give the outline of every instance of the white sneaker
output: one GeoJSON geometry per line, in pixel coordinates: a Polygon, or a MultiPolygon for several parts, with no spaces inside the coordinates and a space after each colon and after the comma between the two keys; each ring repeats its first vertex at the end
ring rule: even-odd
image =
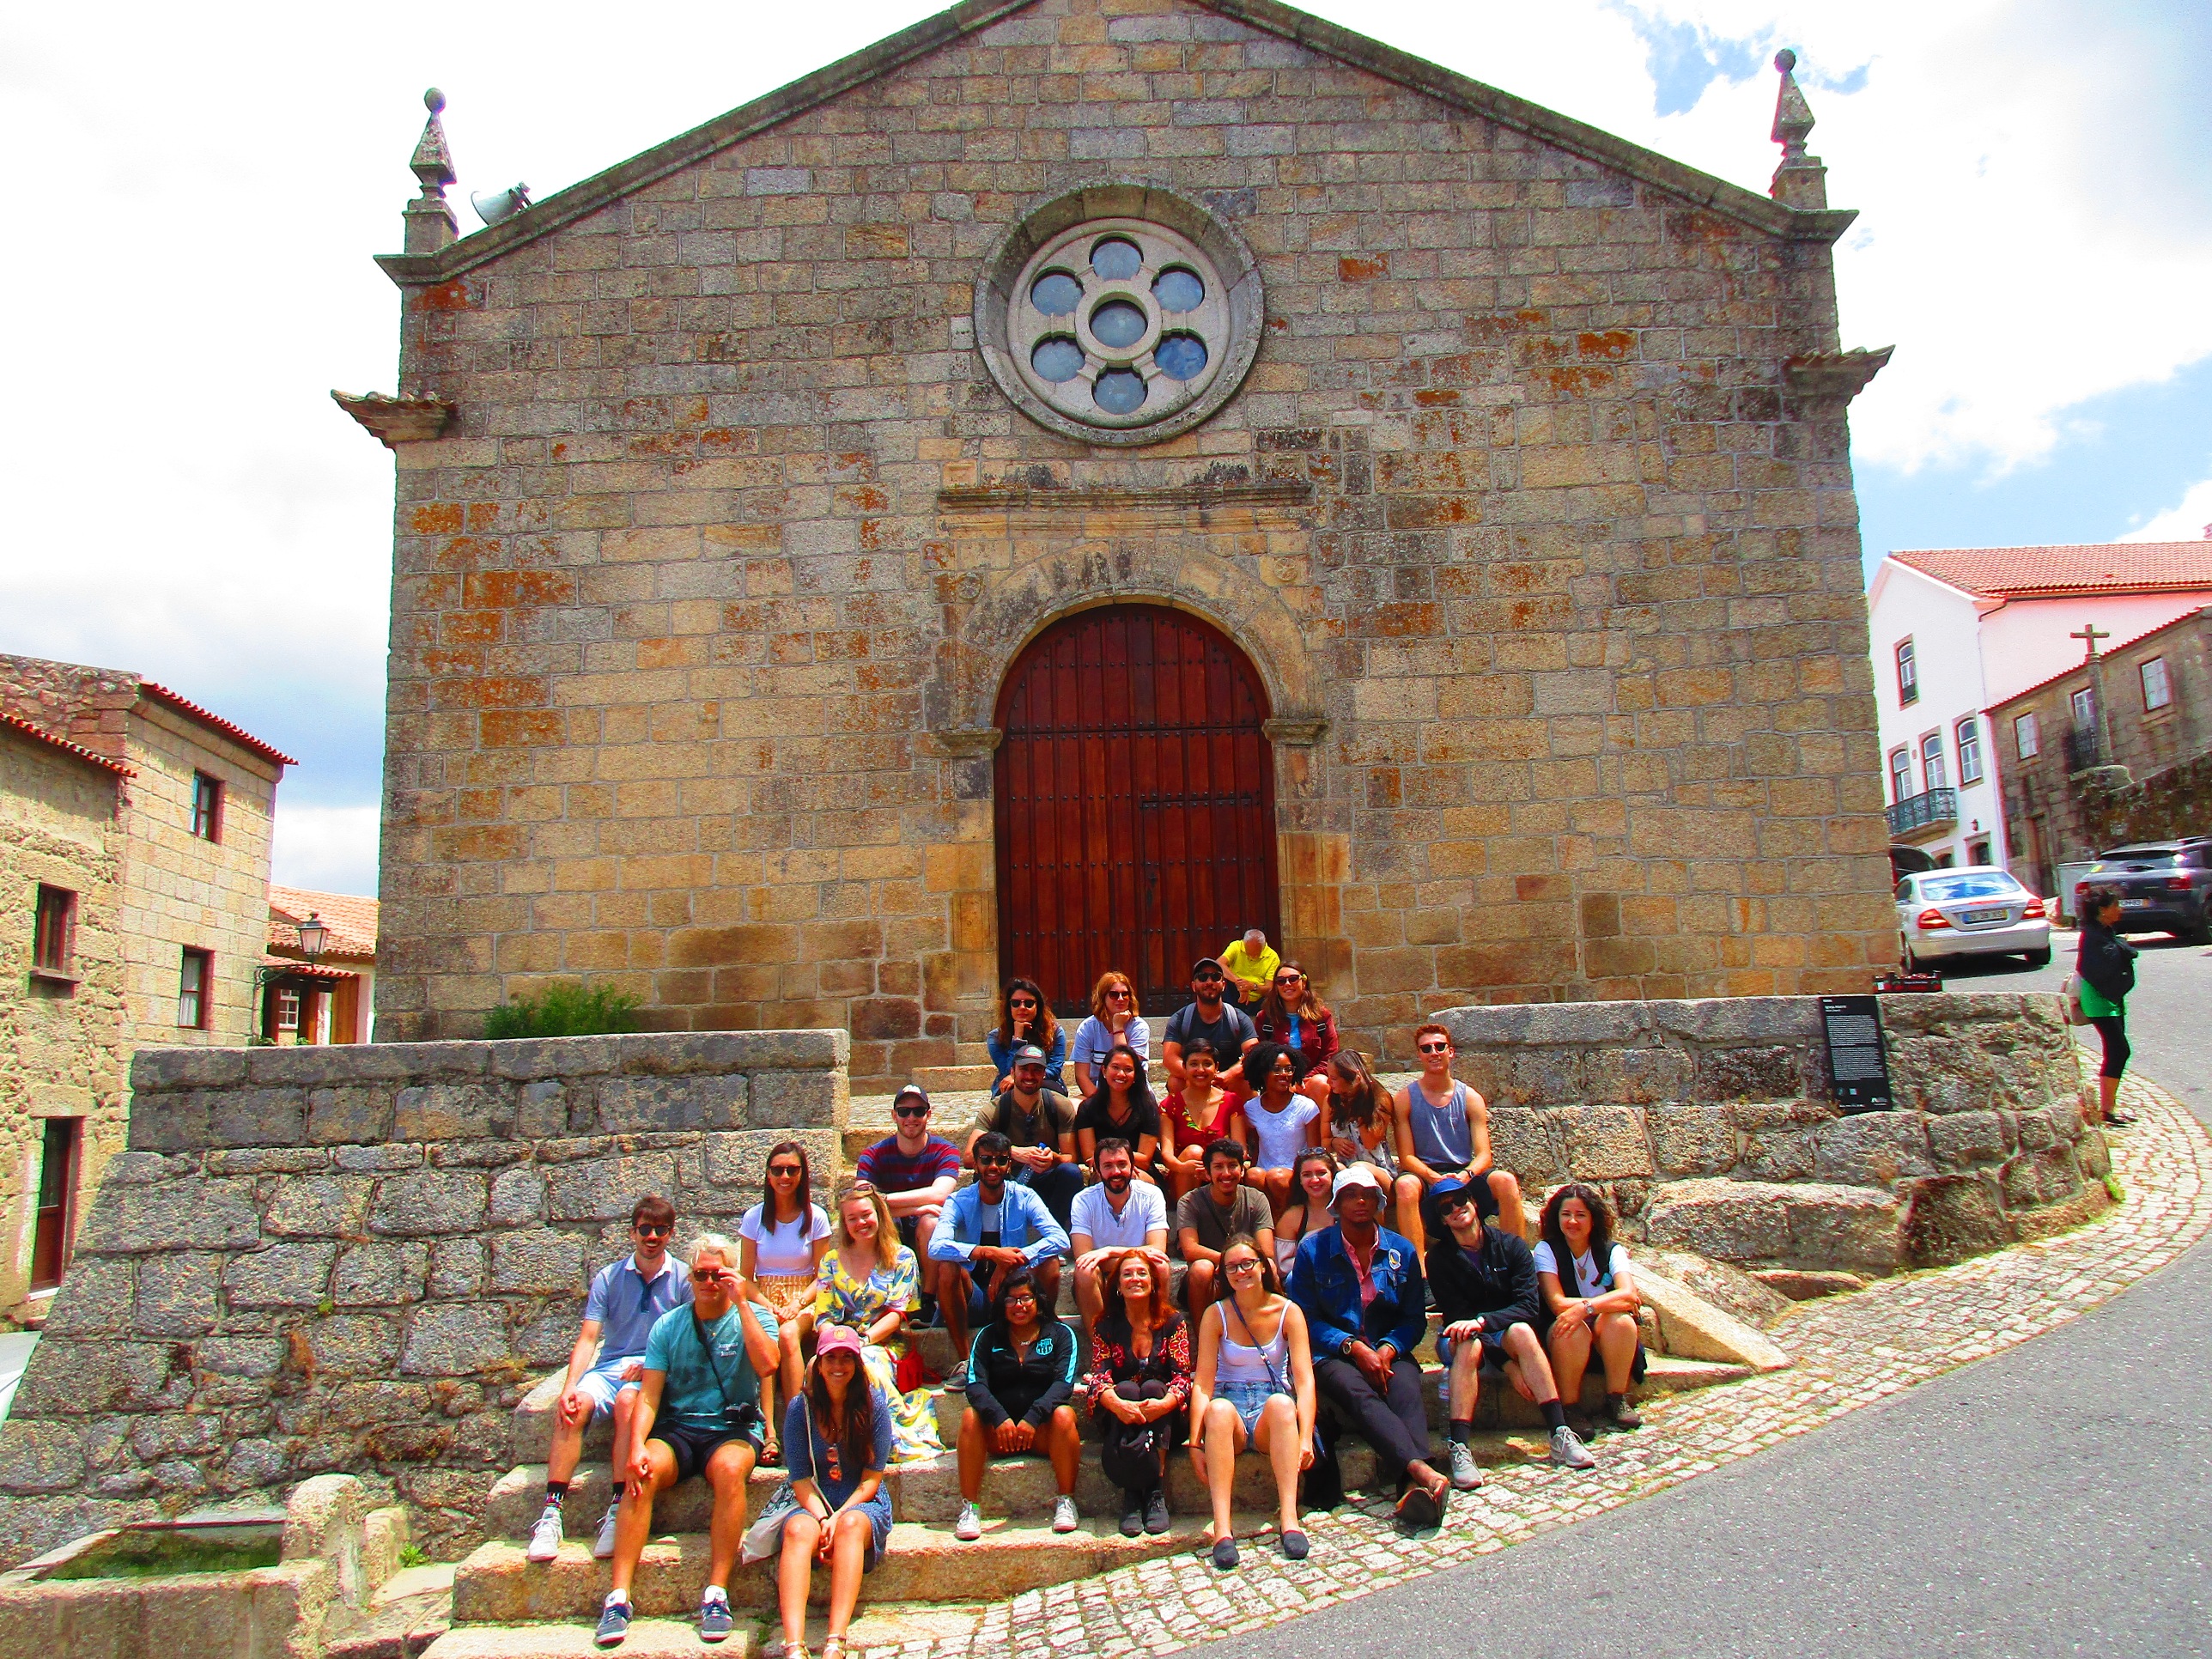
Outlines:
{"type": "Polygon", "coordinates": [[[954,1531],[957,1539],[964,1541],[973,1541],[981,1538],[981,1528],[980,1514],[976,1504],[964,1501],[956,1521],[954,1531]]]}
{"type": "Polygon", "coordinates": [[[562,1520],[560,1508],[555,1504],[547,1504],[532,1528],[525,1559],[534,1563],[550,1563],[556,1559],[563,1539],[562,1520]]]}
{"type": "Polygon", "coordinates": [[[1551,1461],[1557,1466],[1580,1470],[1590,1469],[1595,1466],[1595,1460],[1571,1427],[1562,1426],[1553,1431],[1550,1438],[1551,1461]]]}
{"type": "Polygon", "coordinates": [[[615,1549],[619,1500],[610,1504],[599,1526],[592,1549],[593,1559],[605,1560],[612,1558],[615,1549]]]}
{"type": "Polygon", "coordinates": [[[1054,1533],[1066,1534],[1076,1530],[1080,1523],[1079,1515],[1074,1500],[1071,1495],[1062,1494],[1056,1499],[1051,1526],[1054,1533]]]}

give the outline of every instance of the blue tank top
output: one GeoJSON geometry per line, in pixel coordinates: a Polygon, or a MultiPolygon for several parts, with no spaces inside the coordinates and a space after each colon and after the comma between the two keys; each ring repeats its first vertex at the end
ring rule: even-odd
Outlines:
{"type": "Polygon", "coordinates": [[[1468,1087],[1455,1080],[1450,1095],[1442,1108],[1432,1104],[1417,1080],[1407,1088],[1408,1122],[1416,1155],[1432,1168],[1464,1167],[1473,1161],[1472,1134],[1467,1109],[1468,1087]]]}

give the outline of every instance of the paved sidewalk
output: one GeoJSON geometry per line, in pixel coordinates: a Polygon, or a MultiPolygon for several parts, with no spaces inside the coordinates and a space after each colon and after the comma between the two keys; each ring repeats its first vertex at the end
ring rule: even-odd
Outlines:
{"type": "Polygon", "coordinates": [[[1796,1361],[1791,1370],[1646,1404],[1644,1430],[1599,1441],[1600,1468],[1582,1476],[1531,1464],[1493,1470],[1483,1492],[1455,1497],[1447,1524],[1437,1536],[1410,1540],[1397,1534],[1381,1499],[1312,1520],[1313,1556],[1300,1565],[1283,1560],[1268,1534],[1247,1542],[1242,1571],[1220,1575],[1197,1555],[1178,1556],[958,1615],[939,1609],[927,1638],[897,1642],[896,1613],[863,1637],[873,1651],[913,1659],[980,1659],[1005,1653],[1079,1659],[1165,1652],[1279,1624],[1583,1520],[1723,1466],[1967,1363],[2000,1352],[2069,1321],[2174,1259],[2212,1227],[2212,1138],[2178,1102],[2157,1086],[2130,1078],[2122,1097],[2142,1122],[2113,1142],[2114,1165],[2127,1199],[2098,1222],[2064,1236],[1946,1268],[1889,1279],[1856,1295],[1800,1305],[1773,1333],[1796,1361]]]}

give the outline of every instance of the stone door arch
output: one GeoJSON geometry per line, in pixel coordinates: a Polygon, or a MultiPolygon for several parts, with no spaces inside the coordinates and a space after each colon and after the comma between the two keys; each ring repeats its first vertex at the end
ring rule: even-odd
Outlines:
{"type": "Polygon", "coordinates": [[[1280,939],[1273,749],[1264,728],[1270,712],[1265,686],[1250,660],[1215,627],[1165,605],[1131,604],[1085,609],[1047,628],[1018,656],[1000,691],[995,723],[1005,734],[995,752],[994,800],[1001,980],[1018,973],[1036,978],[1061,1015],[1086,1012],[1090,986],[1109,967],[1130,973],[1146,1011],[1163,1013],[1185,1000],[1190,962],[1218,951],[1249,925],[1280,939]]]}

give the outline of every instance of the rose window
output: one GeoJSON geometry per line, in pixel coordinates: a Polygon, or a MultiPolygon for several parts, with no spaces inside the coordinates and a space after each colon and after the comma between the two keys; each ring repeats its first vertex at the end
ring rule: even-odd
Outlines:
{"type": "Polygon", "coordinates": [[[994,277],[979,285],[978,332],[995,377],[1019,405],[1048,427],[1098,443],[1149,442],[1188,428],[1232,392],[1257,349],[1258,275],[1241,242],[1186,203],[1132,189],[1133,204],[1154,210],[1142,216],[1100,215],[1096,195],[1084,204],[1094,211],[1078,216],[1057,203],[1017,229],[994,277]],[[1188,233],[1152,216],[1163,207],[1189,223],[1188,233]]]}

